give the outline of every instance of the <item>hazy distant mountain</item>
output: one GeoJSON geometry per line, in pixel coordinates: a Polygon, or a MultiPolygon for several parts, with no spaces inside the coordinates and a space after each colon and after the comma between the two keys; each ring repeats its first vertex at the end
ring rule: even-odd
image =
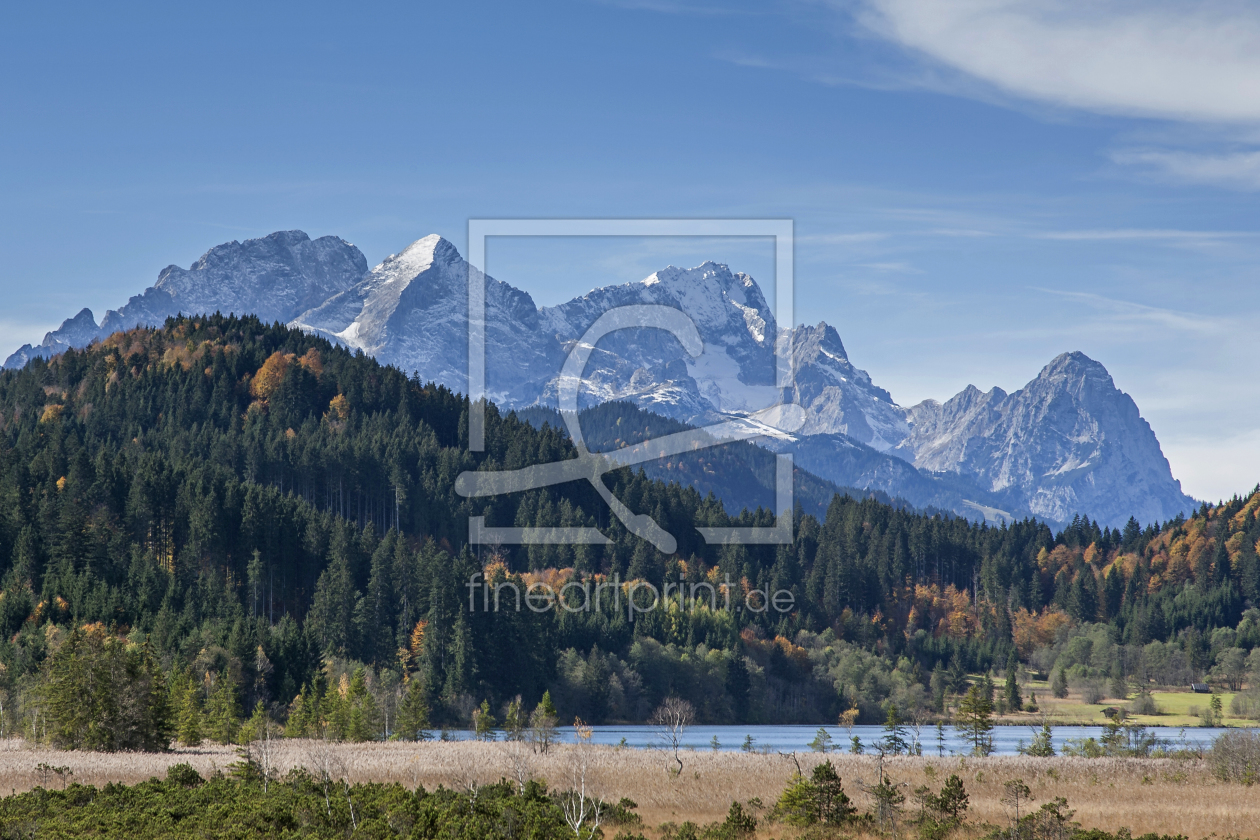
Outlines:
{"type": "Polygon", "coordinates": [[[302,231],[286,231],[243,242],[234,241],[212,248],[187,270],[172,265],[163,270],[155,284],[117,310],[107,311],[98,328],[91,311],[86,309],[54,331],[47,334],[40,346],[23,346],[5,362],[4,368],[19,368],[34,357],[50,357],[70,347],[82,347],[101,336],[140,325],[159,325],[172,315],[210,313],[254,314],[267,322],[285,322],[355,284],[367,271],[366,259],[355,246],[331,235],[313,241],[302,231]]]}
{"type": "MultiPolygon", "coordinates": [[[[996,521],[1032,515],[1061,524],[1078,512],[1119,527],[1133,514],[1144,522],[1165,521],[1196,506],[1180,489],[1151,429],[1128,396],[1116,389],[1102,365],[1078,353],[1063,354],[1016,394],[970,388],[942,404],[930,401],[905,409],[851,362],[838,333],[825,323],[780,330],[755,280],[710,261],[689,270],[669,266],[641,281],[597,288],[560,306],[538,308],[528,294],[494,278],[486,279],[486,387],[491,399],[507,408],[556,407],[559,374],[565,358],[599,316],[617,306],[653,304],[684,311],[696,326],[704,351],[693,359],[672,334],[647,327],[613,333],[596,342],[583,378],[582,405],[620,401],[695,426],[740,416],[783,400],[806,407],[809,420],[796,434],[778,433],[762,442],[771,449],[793,452],[798,466],[840,486],[868,488],[910,501],[996,521]],[[775,346],[791,355],[795,385],[784,394],[775,385],[775,346]]],[[[289,323],[461,392],[467,390],[469,267],[452,244],[436,235],[422,238],[369,271],[359,249],[333,236],[312,241],[303,232],[291,231],[213,248],[188,270],[169,266],[153,287],[106,315],[98,329],[88,309],[50,333],[38,347],[26,346],[9,358],[6,368],[87,344],[100,335],[139,324],[158,324],[171,314],[219,311],[248,314],[289,323]]]]}

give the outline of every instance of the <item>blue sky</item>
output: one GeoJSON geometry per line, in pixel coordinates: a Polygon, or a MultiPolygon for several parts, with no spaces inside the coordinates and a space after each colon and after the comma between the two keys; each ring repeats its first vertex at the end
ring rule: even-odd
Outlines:
{"type": "MultiPolygon", "coordinates": [[[[1255,341],[1260,312],[1260,9],[1253,3],[1064,3],[1047,0],[853,0],[747,3],[576,0],[556,3],[345,4],[32,4],[8,9],[0,40],[0,281],[0,349],[6,354],[88,305],[99,315],[151,284],[167,264],[187,265],[214,244],[293,228],[350,239],[373,263],[429,232],[442,233],[464,250],[469,217],[788,217],[796,220],[797,320],[835,324],[854,361],[903,404],[950,396],[965,386],[1018,388],[1060,351],[1081,350],[1104,363],[1149,419],[1186,491],[1212,500],[1248,490],[1260,479],[1260,390],[1255,341]]],[[[770,252],[762,241],[492,244],[490,271],[550,304],[609,281],[638,279],[662,265],[716,259],[764,278],[770,252]]]]}

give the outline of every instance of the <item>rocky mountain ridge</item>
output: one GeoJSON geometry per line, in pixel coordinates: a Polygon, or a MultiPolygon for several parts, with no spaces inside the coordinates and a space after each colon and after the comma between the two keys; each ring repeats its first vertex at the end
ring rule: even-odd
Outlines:
{"type": "Polygon", "coordinates": [[[48,358],[72,347],[83,347],[98,338],[139,325],[160,325],[166,318],[182,313],[254,314],[264,321],[285,323],[313,306],[350,287],[367,273],[367,261],[357,247],[337,237],[328,236],[313,240],[303,231],[280,231],[258,239],[228,242],[211,249],[186,270],[172,264],[160,272],[157,283],[129,300],[122,308],[107,311],[99,326],[88,308],[46,335],[40,345],[25,345],[9,357],[3,365],[5,369],[20,368],[33,358],[48,358]]]}
{"type": "MultiPolygon", "coordinates": [[[[1079,353],[1064,353],[1015,394],[969,387],[946,402],[903,407],[852,363],[837,331],[827,324],[780,328],[754,278],[710,261],[691,269],[668,267],[638,282],[601,287],[558,306],[538,308],[528,293],[472,270],[473,280],[486,282],[486,379],[489,398],[508,408],[555,407],[563,361],[600,315],[618,306],[655,305],[683,311],[697,328],[704,350],[693,358],[667,330],[649,327],[611,333],[595,342],[582,382],[581,405],[620,401],[685,423],[700,425],[740,416],[783,400],[807,408],[807,424],[794,434],[773,434],[762,442],[771,449],[795,453],[797,464],[838,485],[868,488],[976,518],[999,520],[1033,515],[1060,524],[1079,512],[1115,526],[1134,514],[1143,522],[1164,521],[1197,505],[1182,493],[1151,429],[1129,396],[1118,390],[1102,365],[1079,353]],[[796,374],[785,393],[775,387],[775,347],[790,356],[796,374]]],[[[13,368],[138,324],[158,324],[175,313],[233,312],[291,324],[462,392],[468,389],[468,266],[452,243],[436,235],[424,237],[370,270],[358,248],[334,236],[313,240],[298,230],[214,247],[187,270],[170,266],[155,285],[97,323],[86,309],[34,346],[22,347],[4,365],[13,368]]]]}

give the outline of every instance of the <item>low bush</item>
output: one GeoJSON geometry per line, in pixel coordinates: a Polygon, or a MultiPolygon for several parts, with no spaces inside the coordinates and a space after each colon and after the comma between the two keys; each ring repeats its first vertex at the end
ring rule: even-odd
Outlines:
{"type": "Polygon", "coordinates": [[[190,765],[185,762],[171,766],[168,770],[166,780],[170,784],[185,788],[197,787],[205,782],[202,776],[190,765]]]}
{"type": "Polygon", "coordinates": [[[1209,762],[1215,775],[1223,781],[1238,782],[1250,785],[1260,780],[1260,733],[1253,730],[1235,730],[1223,734],[1216,738],[1208,755],[1209,762]]]}
{"type": "Polygon", "coordinates": [[[1141,692],[1130,702],[1128,710],[1129,714],[1136,715],[1152,716],[1162,714],[1162,710],[1155,701],[1152,695],[1146,692],[1141,692]]]}
{"type": "Polygon", "coordinates": [[[1105,696],[1103,684],[1100,680],[1084,680],[1080,686],[1080,691],[1083,702],[1087,704],[1094,705],[1101,703],[1105,696]]]}
{"type": "Polygon", "coordinates": [[[1230,713],[1237,717],[1253,720],[1260,720],[1260,689],[1253,688],[1235,694],[1230,703],[1230,713]]]}
{"type": "Polygon", "coordinates": [[[30,836],[31,827],[38,826],[37,836],[126,838],[132,840],[301,836],[318,840],[348,837],[439,836],[453,840],[475,840],[498,835],[503,826],[513,826],[517,838],[573,837],[560,809],[540,785],[531,785],[520,795],[511,783],[481,786],[471,798],[466,791],[409,791],[396,784],[343,784],[296,772],[266,788],[254,781],[220,775],[201,782],[198,774],[187,765],[175,766],[165,782],[156,778],[133,786],[109,784],[100,789],[72,784],[65,790],[37,790],[0,799],[0,837],[30,836]]]}

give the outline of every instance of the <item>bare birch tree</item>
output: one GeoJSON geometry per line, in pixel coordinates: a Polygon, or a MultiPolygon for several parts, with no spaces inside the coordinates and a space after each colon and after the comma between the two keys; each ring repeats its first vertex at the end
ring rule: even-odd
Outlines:
{"type": "Polygon", "coordinates": [[[593,755],[592,729],[579,720],[574,723],[576,742],[570,751],[571,760],[568,769],[569,789],[556,796],[567,824],[578,840],[590,840],[596,836],[603,818],[605,805],[602,799],[590,792],[590,772],[593,755]]]}
{"type": "Polygon", "coordinates": [[[679,753],[682,746],[682,740],[686,731],[694,723],[695,711],[691,703],[676,697],[669,697],[655,710],[649,721],[655,732],[657,738],[673,755],[678,768],[670,770],[676,776],[681,774],[683,766],[679,753]]]}

